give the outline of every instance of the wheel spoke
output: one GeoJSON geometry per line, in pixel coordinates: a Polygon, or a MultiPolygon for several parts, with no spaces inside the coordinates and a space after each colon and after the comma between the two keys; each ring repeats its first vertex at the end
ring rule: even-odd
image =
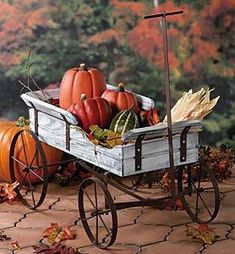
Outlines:
{"type": "Polygon", "coordinates": [[[10,157],[24,167],[28,167],[24,164],[19,160],[13,156],[10,157]]]}
{"type": "Polygon", "coordinates": [[[34,207],[36,204],[34,195],[33,186],[32,187],[31,177],[29,173],[29,187],[30,189],[33,202],[34,207]]]}
{"type": "MultiPolygon", "coordinates": [[[[95,182],[94,186],[95,194],[95,202],[96,212],[98,211],[98,207],[97,196],[97,187],[95,182]]],[[[98,238],[99,234],[98,236],[98,230],[99,224],[98,215],[96,214],[96,243],[98,243],[98,238]]]]}
{"type": "Polygon", "coordinates": [[[30,168],[29,171],[30,172],[39,179],[40,179],[42,183],[44,180],[41,176],[36,173],[30,168]]]}
{"type": "Polygon", "coordinates": [[[195,210],[196,214],[195,215],[197,219],[198,217],[198,204],[199,194],[201,179],[201,169],[200,167],[200,172],[198,178],[199,178],[198,183],[198,188],[195,187],[197,193],[196,198],[196,209],[195,210]]]}
{"type": "Polygon", "coordinates": [[[212,218],[212,214],[207,205],[202,197],[200,193],[198,193],[198,197],[200,197],[200,199],[204,205],[204,206],[212,218]]]}
{"type": "Polygon", "coordinates": [[[93,207],[94,209],[95,207],[94,203],[91,199],[90,196],[89,196],[84,188],[82,188],[83,191],[89,200],[91,204],[93,207]]]}
{"type": "Polygon", "coordinates": [[[21,137],[23,148],[24,155],[25,159],[25,161],[28,167],[28,161],[26,149],[26,144],[23,137],[23,136],[22,132],[20,136],[21,136],[21,137]]]}
{"type": "MultiPolygon", "coordinates": [[[[31,160],[31,164],[30,162],[29,167],[32,167],[32,165],[37,154],[37,149],[36,147],[35,152],[31,160]]],[[[37,164],[39,164],[38,162],[37,164]]]]}

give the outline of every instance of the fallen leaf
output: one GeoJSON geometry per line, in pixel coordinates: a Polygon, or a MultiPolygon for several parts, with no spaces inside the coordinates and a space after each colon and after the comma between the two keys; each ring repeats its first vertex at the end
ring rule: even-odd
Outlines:
{"type": "Polygon", "coordinates": [[[1,231],[0,234],[0,241],[4,241],[9,240],[12,238],[10,237],[5,234],[4,235],[4,231],[1,231]]]}
{"type": "MultiPolygon", "coordinates": [[[[185,209],[182,203],[181,199],[176,199],[175,203],[177,211],[178,210],[184,210],[185,209]]],[[[174,209],[174,206],[172,205],[167,205],[164,209],[164,210],[170,211],[174,209]]]]}
{"type": "Polygon", "coordinates": [[[58,223],[51,223],[51,226],[46,229],[43,234],[43,237],[47,238],[48,242],[51,243],[60,242],[69,239],[73,239],[74,237],[74,236],[71,231],[69,226],[68,225],[64,227],[59,226],[58,223]]]}
{"type": "Polygon", "coordinates": [[[13,250],[17,250],[21,249],[20,244],[19,246],[18,240],[14,240],[16,241],[11,242],[11,249],[13,250]]]}
{"type": "Polygon", "coordinates": [[[72,247],[68,247],[59,243],[53,243],[51,246],[41,243],[38,245],[33,246],[34,252],[36,254],[77,254],[78,252],[74,249],[72,247]]]}
{"type": "Polygon", "coordinates": [[[219,237],[204,224],[201,224],[204,226],[198,226],[198,228],[193,227],[189,225],[186,225],[187,229],[186,230],[186,235],[194,239],[198,239],[202,241],[206,244],[211,244],[216,241],[216,238],[219,237]]]}
{"type": "Polygon", "coordinates": [[[19,187],[19,183],[17,180],[16,182],[9,184],[10,183],[6,183],[0,186],[0,202],[8,201],[6,202],[11,203],[12,203],[17,200],[17,192],[16,194],[15,189],[18,185],[19,187]]]}

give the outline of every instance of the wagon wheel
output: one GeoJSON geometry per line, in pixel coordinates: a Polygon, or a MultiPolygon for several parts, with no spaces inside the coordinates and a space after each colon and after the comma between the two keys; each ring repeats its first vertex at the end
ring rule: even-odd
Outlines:
{"type": "Polygon", "coordinates": [[[213,173],[210,169],[207,169],[207,175],[205,179],[205,172],[202,172],[201,167],[195,175],[188,167],[186,168],[180,168],[178,174],[178,191],[184,193],[180,197],[186,211],[193,220],[198,223],[207,223],[211,221],[215,218],[218,213],[220,204],[220,195],[219,190],[216,179],[213,173]]]}
{"type": "Polygon", "coordinates": [[[105,248],[112,245],[116,239],[117,233],[117,229],[118,223],[116,210],[115,205],[111,196],[105,185],[102,181],[95,177],[91,177],[84,180],[81,184],[79,189],[78,198],[78,202],[81,221],[85,230],[86,234],[93,244],[100,248],[105,248]]]}
{"type": "Polygon", "coordinates": [[[16,189],[18,198],[29,208],[34,209],[40,206],[45,198],[47,190],[48,182],[48,170],[47,166],[46,157],[42,146],[35,133],[30,130],[20,130],[14,137],[11,144],[10,149],[10,154],[9,161],[11,178],[12,182],[18,181],[20,183],[16,189]],[[35,184],[39,185],[40,183],[40,187],[36,188],[35,184]]]}

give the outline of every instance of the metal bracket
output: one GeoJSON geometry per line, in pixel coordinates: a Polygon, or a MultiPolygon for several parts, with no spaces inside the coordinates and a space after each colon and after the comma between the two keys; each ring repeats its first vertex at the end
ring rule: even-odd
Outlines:
{"type": "Polygon", "coordinates": [[[66,125],[65,128],[65,140],[66,148],[69,152],[70,150],[70,124],[67,120],[65,116],[61,114],[62,117],[66,125]]]}
{"type": "Polygon", "coordinates": [[[135,171],[140,171],[142,168],[142,157],[141,159],[142,155],[142,140],[144,139],[145,135],[146,134],[142,134],[138,136],[135,142],[135,171]]]}
{"type": "Polygon", "coordinates": [[[34,111],[34,131],[37,136],[38,136],[38,111],[32,102],[28,102],[30,103],[32,108],[34,111]]]}
{"type": "Polygon", "coordinates": [[[182,162],[186,161],[187,157],[187,134],[189,130],[192,127],[190,126],[186,126],[181,133],[180,140],[180,162],[182,162]]]}

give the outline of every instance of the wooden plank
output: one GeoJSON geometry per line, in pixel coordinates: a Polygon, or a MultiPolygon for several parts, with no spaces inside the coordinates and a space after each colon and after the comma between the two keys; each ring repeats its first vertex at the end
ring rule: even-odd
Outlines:
{"type": "MultiPolygon", "coordinates": [[[[142,128],[133,129],[125,133],[122,138],[123,141],[136,140],[136,138],[140,135],[145,135],[145,138],[153,138],[165,136],[168,134],[168,129],[167,124],[163,123],[159,123],[159,124],[142,128]]],[[[180,133],[182,132],[184,128],[190,126],[190,132],[198,132],[202,129],[202,125],[201,121],[196,120],[192,120],[190,121],[185,121],[177,122],[172,124],[172,134],[180,133]]]]}
{"type": "Polygon", "coordinates": [[[26,94],[22,94],[21,97],[30,108],[35,108],[39,111],[44,112],[55,117],[59,119],[64,120],[64,118],[70,123],[77,126],[78,122],[75,116],[69,112],[61,108],[55,106],[44,101],[38,99],[37,96],[35,98],[35,93],[28,93],[26,94]]]}
{"type": "MultiPolygon", "coordinates": [[[[24,101],[29,107],[34,107],[38,110],[54,116],[58,118],[63,120],[64,118],[71,124],[75,125],[79,124],[75,116],[69,112],[59,107],[57,107],[47,102],[48,99],[53,98],[59,98],[60,89],[56,89],[50,89],[46,90],[40,91],[29,92],[21,95],[21,97],[24,101]]],[[[136,95],[138,100],[142,105],[143,109],[147,109],[146,110],[150,109],[154,107],[154,103],[152,99],[148,98],[148,97],[137,94],[136,95]]],[[[112,86],[107,84],[108,89],[116,89],[116,88],[112,86]]]]}
{"type": "MultiPolygon", "coordinates": [[[[161,137],[163,138],[158,138],[151,140],[144,140],[142,143],[142,155],[144,156],[150,154],[166,153],[167,154],[169,152],[168,143],[167,137],[161,137]]],[[[197,147],[198,147],[198,133],[188,133],[187,140],[187,149],[191,149],[197,147]]],[[[134,144],[129,144],[127,145],[122,147],[123,149],[123,159],[126,159],[135,157],[135,153],[134,144]]],[[[178,134],[172,137],[173,143],[173,151],[179,151],[180,147],[180,135],[178,134]]]]}
{"type": "MultiPolygon", "coordinates": [[[[167,168],[169,168],[169,160],[168,153],[160,153],[162,154],[158,154],[155,156],[146,157],[142,157],[142,170],[140,171],[135,171],[135,162],[133,159],[129,159],[124,161],[123,170],[123,175],[121,176],[127,176],[134,175],[136,174],[149,172],[155,170],[159,170],[167,168]]],[[[198,148],[193,148],[195,149],[191,149],[187,150],[187,160],[188,161],[180,162],[180,152],[178,152],[174,151],[174,164],[175,166],[188,164],[191,163],[198,161],[198,148]]]]}

